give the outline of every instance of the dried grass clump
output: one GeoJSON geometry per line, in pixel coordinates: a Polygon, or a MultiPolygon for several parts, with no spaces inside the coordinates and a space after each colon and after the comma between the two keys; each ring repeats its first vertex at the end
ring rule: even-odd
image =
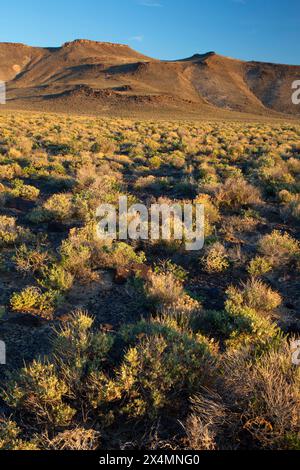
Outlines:
{"type": "Polygon", "coordinates": [[[241,415],[241,423],[244,428],[254,440],[254,444],[264,449],[282,450],[286,449],[295,450],[300,450],[300,369],[292,364],[290,346],[288,341],[283,341],[280,346],[266,353],[255,361],[253,361],[246,350],[242,351],[238,354],[229,354],[224,362],[224,378],[228,392],[227,398],[239,406],[241,415]]]}
{"type": "Polygon", "coordinates": [[[198,394],[191,398],[191,413],[187,419],[185,426],[185,430],[188,438],[188,449],[196,451],[210,451],[217,450],[220,445],[219,441],[222,430],[227,418],[227,411],[221,397],[211,391],[206,391],[206,394],[198,394]]]}
{"type": "Polygon", "coordinates": [[[222,231],[226,236],[227,238],[234,237],[236,232],[237,233],[254,232],[257,228],[259,221],[258,219],[250,216],[230,216],[222,219],[222,231]]]}
{"type": "Polygon", "coordinates": [[[80,427],[76,427],[76,428],[62,432],[58,434],[52,439],[47,435],[42,436],[39,443],[41,448],[45,450],[73,451],[91,451],[99,449],[100,443],[100,439],[101,435],[99,432],[92,429],[85,429],[80,427]]]}
{"type": "Polygon", "coordinates": [[[250,184],[242,177],[238,177],[236,178],[228,178],[223,184],[219,186],[216,192],[216,198],[218,202],[221,206],[226,206],[233,209],[237,209],[241,207],[255,205],[261,203],[261,195],[259,189],[255,187],[250,184]]]}

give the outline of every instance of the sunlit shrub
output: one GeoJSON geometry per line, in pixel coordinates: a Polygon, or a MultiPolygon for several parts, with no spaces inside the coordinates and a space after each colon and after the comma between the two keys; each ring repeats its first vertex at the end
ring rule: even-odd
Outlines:
{"type": "Polygon", "coordinates": [[[262,276],[266,274],[272,270],[272,265],[267,258],[258,256],[253,259],[250,262],[248,266],[247,270],[250,275],[254,277],[258,277],[262,276]]]}
{"type": "Polygon", "coordinates": [[[2,215],[0,217],[0,246],[12,245],[21,243],[25,241],[29,241],[32,237],[30,230],[23,227],[18,226],[15,218],[2,215]]]}
{"type": "Polygon", "coordinates": [[[120,242],[113,245],[112,249],[108,251],[107,255],[108,261],[107,259],[107,264],[115,268],[125,266],[129,266],[133,264],[141,264],[145,262],[146,258],[144,252],[136,253],[133,247],[123,242],[120,242]]]}
{"type": "Polygon", "coordinates": [[[57,291],[50,291],[42,292],[39,288],[30,286],[26,288],[20,292],[15,292],[12,296],[10,300],[11,309],[16,312],[21,313],[28,313],[33,315],[40,316],[46,318],[51,318],[55,309],[56,304],[59,300],[59,296],[57,291]]]}
{"type": "Polygon", "coordinates": [[[179,409],[182,398],[182,393],[192,393],[199,384],[208,385],[214,378],[214,357],[212,351],[212,345],[205,338],[200,335],[194,337],[186,333],[179,333],[175,330],[160,323],[149,323],[142,322],[136,326],[125,328],[123,333],[125,340],[130,342],[140,335],[146,336],[131,347],[126,355],[117,375],[121,393],[125,400],[122,411],[134,417],[146,415],[155,416],[165,407],[179,409]]]}
{"type": "Polygon", "coordinates": [[[2,392],[2,396],[9,405],[32,416],[35,422],[50,426],[55,426],[64,427],[69,425],[77,411],[62,400],[71,395],[67,385],[62,379],[57,376],[54,364],[44,364],[35,360],[33,363],[23,368],[16,380],[11,380],[6,386],[5,391],[2,392]]]}
{"type": "Polygon", "coordinates": [[[278,195],[279,199],[282,203],[289,203],[291,202],[293,198],[293,194],[291,193],[287,190],[281,190],[278,195]]]}
{"type": "Polygon", "coordinates": [[[231,351],[239,351],[244,349],[248,349],[255,355],[259,355],[281,343],[282,339],[282,334],[279,328],[276,324],[253,309],[234,305],[230,300],[227,300],[226,305],[226,311],[232,318],[234,327],[225,341],[226,348],[231,351]]]}
{"type": "Polygon", "coordinates": [[[205,232],[205,236],[208,236],[212,234],[214,229],[215,224],[220,220],[220,216],[219,211],[215,204],[213,203],[212,199],[209,195],[205,194],[199,194],[195,200],[196,205],[197,204],[202,204],[204,207],[204,214],[205,218],[204,220],[205,232]]]}
{"type": "Polygon", "coordinates": [[[151,169],[155,170],[159,169],[162,163],[161,157],[155,156],[149,160],[149,165],[151,169]]]}
{"type": "Polygon", "coordinates": [[[287,204],[283,207],[281,212],[284,217],[285,218],[289,218],[300,219],[300,198],[299,194],[295,195],[291,195],[291,196],[287,202],[287,204]]]}
{"type": "Polygon", "coordinates": [[[149,279],[146,284],[146,292],[149,298],[155,305],[162,306],[166,306],[172,304],[178,300],[183,294],[183,287],[181,282],[175,278],[172,273],[152,273],[149,277],[149,279]]]}
{"type": "Polygon", "coordinates": [[[219,273],[224,271],[228,269],[229,265],[228,256],[225,247],[221,243],[217,242],[212,245],[208,247],[204,256],[201,260],[202,265],[205,271],[209,273],[219,273]]]}
{"type": "Polygon", "coordinates": [[[270,234],[264,236],[259,242],[258,246],[259,252],[267,258],[274,267],[281,267],[293,261],[294,258],[299,254],[300,250],[300,246],[299,242],[292,237],[287,233],[282,234],[281,232],[275,230],[270,234]]]}
{"type": "Polygon", "coordinates": [[[11,163],[13,164],[1,165],[0,166],[0,178],[6,180],[12,180],[17,177],[22,175],[22,170],[21,166],[17,163],[11,163]]]}
{"type": "Polygon", "coordinates": [[[291,359],[291,352],[289,343],[285,340],[254,362],[246,349],[238,354],[231,354],[224,360],[224,376],[226,385],[235,404],[238,402],[243,416],[243,428],[254,440],[254,445],[264,449],[281,450],[299,450],[300,446],[299,434],[300,430],[299,401],[299,368],[293,366],[291,359]]]}
{"type": "Polygon", "coordinates": [[[61,266],[56,264],[52,265],[53,266],[42,268],[42,279],[39,281],[42,286],[48,289],[52,289],[58,291],[67,291],[73,286],[74,276],[68,271],[61,266]]]}
{"type": "Polygon", "coordinates": [[[26,186],[22,180],[14,180],[12,184],[12,189],[10,192],[10,194],[16,197],[20,197],[31,201],[34,201],[39,197],[40,191],[39,189],[33,186],[27,185],[26,186]]]}
{"type": "Polygon", "coordinates": [[[23,451],[38,450],[38,446],[36,442],[25,441],[20,438],[21,432],[22,432],[15,422],[9,419],[4,418],[0,418],[0,450],[12,451],[23,451]]]}
{"type": "Polygon", "coordinates": [[[68,194],[55,194],[46,201],[41,208],[34,209],[29,217],[31,221],[35,223],[39,223],[49,221],[55,221],[64,223],[68,223],[72,219],[74,211],[72,200],[72,196],[68,194]]]}
{"type": "Polygon", "coordinates": [[[40,271],[47,266],[49,260],[49,256],[47,252],[42,251],[39,249],[31,249],[26,245],[24,244],[17,248],[16,253],[14,257],[14,260],[17,270],[23,273],[28,274],[33,273],[40,271]]]}
{"type": "Polygon", "coordinates": [[[253,278],[242,285],[241,289],[234,287],[230,287],[227,291],[228,300],[232,303],[239,307],[248,307],[258,311],[267,312],[273,311],[281,305],[282,299],[280,295],[265,284],[259,280],[253,278]]]}
{"type": "Polygon", "coordinates": [[[62,267],[68,271],[74,276],[79,279],[85,280],[92,280],[93,278],[91,267],[91,259],[92,255],[90,247],[86,244],[82,243],[75,239],[70,238],[63,241],[61,245],[60,252],[61,257],[62,261],[62,267]]]}
{"type": "Polygon", "coordinates": [[[294,177],[290,174],[286,165],[283,161],[277,162],[274,161],[274,166],[260,166],[258,173],[259,178],[263,181],[264,186],[268,193],[275,194],[279,191],[290,188],[295,182],[294,177]]]}
{"type": "Polygon", "coordinates": [[[229,178],[218,188],[216,193],[216,197],[220,205],[229,207],[233,209],[236,209],[240,207],[247,206],[255,205],[261,203],[261,198],[259,189],[253,186],[241,177],[237,178],[229,178]]]}

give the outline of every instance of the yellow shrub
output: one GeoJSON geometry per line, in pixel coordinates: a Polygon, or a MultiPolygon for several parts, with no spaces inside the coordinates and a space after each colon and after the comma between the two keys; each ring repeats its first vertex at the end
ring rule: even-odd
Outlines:
{"type": "Polygon", "coordinates": [[[19,226],[16,223],[16,219],[12,217],[4,216],[0,216],[0,246],[10,245],[22,242],[31,238],[30,230],[19,226]]]}
{"type": "Polygon", "coordinates": [[[225,247],[221,243],[217,242],[207,248],[205,256],[202,259],[202,264],[206,272],[211,273],[216,273],[225,271],[229,267],[229,263],[228,258],[225,247]]]}
{"type": "Polygon", "coordinates": [[[51,318],[55,308],[57,301],[59,300],[58,293],[50,290],[44,293],[40,292],[42,291],[36,287],[27,287],[22,291],[18,293],[17,292],[12,295],[10,302],[11,307],[13,311],[21,313],[27,313],[47,318],[51,318]]]}
{"type": "Polygon", "coordinates": [[[279,307],[282,302],[282,298],[278,293],[274,291],[261,281],[255,279],[251,279],[242,285],[241,289],[237,289],[236,287],[230,287],[227,292],[228,300],[232,302],[238,306],[243,306],[251,308],[257,311],[268,312],[272,311],[279,307]]]}

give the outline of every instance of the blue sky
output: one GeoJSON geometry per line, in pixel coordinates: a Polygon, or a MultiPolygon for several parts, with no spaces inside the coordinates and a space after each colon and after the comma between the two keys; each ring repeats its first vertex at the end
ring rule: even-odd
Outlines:
{"type": "Polygon", "coordinates": [[[0,19],[0,41],[19,42],[37,46],[57,46],[67,41],[78,38],[125,43],[145,54],[162,59],[176,59],[213,50],[224,55],[247,60],[259,60],[300,65],[300,0],[50,0],[11,0],[7,2],[1,2],[0,19]]]}

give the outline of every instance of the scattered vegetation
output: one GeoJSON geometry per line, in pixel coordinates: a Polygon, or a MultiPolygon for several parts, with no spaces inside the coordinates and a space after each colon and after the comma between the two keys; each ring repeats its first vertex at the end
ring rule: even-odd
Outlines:
{"type": "Polygon", "coordinates": [[[100,448],[155,448],[208,450],[237,449],[300,449],[300,368],[292,364],[291,341],[299,338],[299,279],[300,261],[299,224],[300,128],[296,123],[162,122],[99,119],[35,114],[17,114],[0,115],[0,338],[6,341],[10,351],[1,382],[0,450],[90,450],[100,448]],[[121,195],[127,195],[131,203],[196,203],[205,205],[205,248],[200,252],[187,252],[179,240],[144,240],[100,241],[96,232],[96,210],[101,202],[117,206],[121,195]]]}

